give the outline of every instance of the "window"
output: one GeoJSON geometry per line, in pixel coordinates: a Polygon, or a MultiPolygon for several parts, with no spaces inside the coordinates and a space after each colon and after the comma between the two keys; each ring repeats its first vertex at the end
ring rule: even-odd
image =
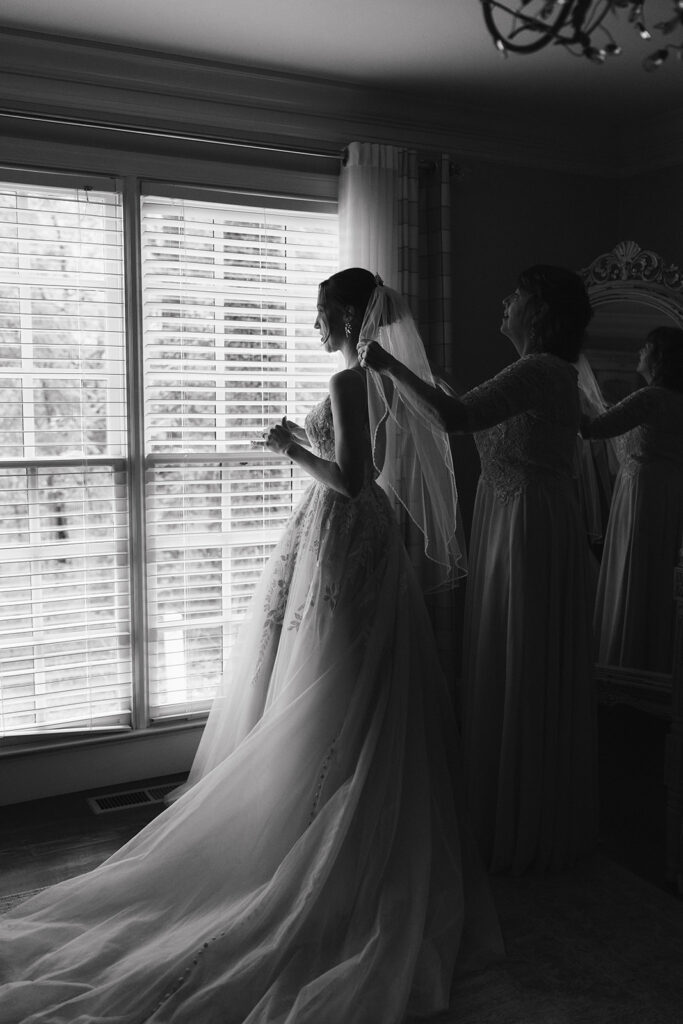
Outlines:
{"type": "Polygon", "coordinates": [[[266,450],[255,448],[265,428],[285,414],[298,421],[325,392],[332,366],[313,329],[317,283],[334,271],[337,261],[336,217],[312,213],[144,196],[142,210],[144,321],[146,466],[150,675],[150,713],[153,718],[207,708],[261,569],[306,479],[299,470],[266,450]]]}
{"type": "Polygon", "coordinates": [[[5,184],[0,189],[1,434],[0,439],[0,726],[4,735],[127,728],[206,710],[262,567],[306,481],[297,469],[251,442],[283,414],[300,421],[324,393],[332,368],[313,328],[316,286],[337,264],[336,216],[327,208],[275,199],[210,201],[159,188],[141,198],[141,245],[124,272],[123,201],[120,192],[101,183],[87,186],[5,184]],[[142,359],[126,367],[125,296],[132,274],[141,276],[142,359]],[[131,637],[146,636],[146,659],[135,658],[131,637]],[[146,602],[130,601],[137,577],[145,582],[146,602]],[[140,499],[137,511],[128,490],[138,474],[140,499]],[[144,397],[126,409],[126,392],[144,397]]]}
{"type": "Polygon", "coordinates": [[[120,198],[113,191],[4,185],[0,187],[0,309],[2,333],[0,352],[0,599],[0,712],[3,732],[8,734],[60,729],[125,726],[130,723],[131,688],[125,480],[125,376],[123,336],[122,221],[120,198]]]}

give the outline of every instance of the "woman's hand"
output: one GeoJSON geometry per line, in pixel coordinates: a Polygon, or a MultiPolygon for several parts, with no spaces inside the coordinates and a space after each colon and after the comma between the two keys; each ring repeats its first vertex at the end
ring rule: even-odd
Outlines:
{"type": "Polygon", "coordinates": [[[296,441],[292,433],[284,424],[290,422],[283,418],[283,423],[272,426],[265,436],[265,443],[266,447],[279,454],[286,455],[288,447],[296,441]]]}
{"type": "Polygon", "coordinates": [[[378,343],[374,341],[367,342],[359,341],[357,348],[359,360],[361,366],[373,369],[379,372],[390,370],[394,361],[392,356],[378,343]]]}
{"type": "Polygon", "coordinates": [[[309,442],[307,434],[304,428],[298,425],[296,422],[289,420],[284,416],[281,422],[282,427],[289,431],[293,438],[295,440],[309,447],[309,442]]]}

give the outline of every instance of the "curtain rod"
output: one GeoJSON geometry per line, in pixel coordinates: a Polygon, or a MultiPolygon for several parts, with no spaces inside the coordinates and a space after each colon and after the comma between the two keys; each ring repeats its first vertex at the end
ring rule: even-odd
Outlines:
{"type": "Polygon", "coordinates": [[[233,139],[225,139],[210,135],[198,135],[179,132],[148,129],[132,125],[90,121],[78,118],[46,116],[41,114],[30,114],[9,109],[0,109],[0,118],[13,119],[65,126],[78,127],[163,139],[170,139],[180,141],[208,143],[214,145],[265,152],[270,152],[338,161],[342,154],[339,150],[332,151],[328,150],[314,151],[288,147],[246,142],[233,139]]]}
{"type": "MultiPolygon", "coordinates": [[[[439,166],[438,160],[430,159],[421,159],[418,163],[418,169],[426,174],[430,174],[435,173],[439,166]]],[[[449,160],[449,176],[452,178],[458,178],[462,177],[462,168],[449,160]]],[[[341,151],[341,158],[342,166],[346,166],[348,162],[349,150],[348,146],[341,151]]]]}

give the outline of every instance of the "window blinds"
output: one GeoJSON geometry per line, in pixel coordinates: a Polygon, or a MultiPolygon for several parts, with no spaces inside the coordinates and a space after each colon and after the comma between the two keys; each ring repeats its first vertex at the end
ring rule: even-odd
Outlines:
{"type": "Polygon", "coordinates": [[[153,719],[204,710],[210,702],[260,572],[285,521],[307,481],[294,466],[251,443],[283,415],[302,423],[307,411],[325,395],[333,366],[313,327],[318,283],[336,270],[338,257],[337,220],[335,215],[307,210],[209,202],[149,195],[142,198],[142,245],[149,643],[150,657],[150,712],[153,719]]]}
{"type": "Polygon", "coordinates": [[[74,188],[2,183],[0,187],[0,729],[3,734],[124,727],[130,724],[131,691],[125,474],[126,381],[123,318],[123,247],[120,197],[115,192],[91,187],[74,188]]]}

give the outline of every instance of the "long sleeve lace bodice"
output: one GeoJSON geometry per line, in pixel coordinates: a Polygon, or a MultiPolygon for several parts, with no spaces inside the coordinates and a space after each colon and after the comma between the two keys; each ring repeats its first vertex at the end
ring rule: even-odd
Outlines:
{"type": "Polygon", "coordinates": [[[592,438],[605,438],[625,435],[621,445],[620,457],[624,467],[655,461],[669,461],[683,470],[683,394],[660,386],[646,386],[628,396],[613,407],[583,426],[584,436],[592,438]]]}
{"type": "Polygon", "coordinates": [[[553,355],[545,353],[524,356],[491,379],[464,395],[462,401],[467,410],[468,426],[474,435],[482,466],[482,478],[493,487],[499,500],[506,501],[518,494],[531,481],[543,477],[572,476],[574,471],[575,443],[580,417],[576,369],[571,364],[553,355]]]}

